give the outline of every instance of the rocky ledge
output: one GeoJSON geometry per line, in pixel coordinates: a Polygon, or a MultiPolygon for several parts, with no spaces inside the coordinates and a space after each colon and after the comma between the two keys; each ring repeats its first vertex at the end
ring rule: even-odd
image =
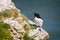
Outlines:
{"type": "Polygon", "coordinates": [[[48,33],[43,29],[41,30],[43,31],[39,31],[39,27],[35,29],[34,30],[34,26],[29,24],[28,19],[25,15],[21,14],[20,10],[16,8],[16,7],[12,1],[10,0],[0,0],[0,40],[47,40],[49,37],[48,33]]]}

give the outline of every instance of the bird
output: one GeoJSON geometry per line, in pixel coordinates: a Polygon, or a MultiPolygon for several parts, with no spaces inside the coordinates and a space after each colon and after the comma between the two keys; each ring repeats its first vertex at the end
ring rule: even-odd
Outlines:
{"type": "Polygon", "coordinates": [[[41,17],[38,13],[34,12],[34,17],[35,15],[34,20],[36,27],[39,27],[40,32],[41,31],[43,23],[43,19],[41,17]]]}

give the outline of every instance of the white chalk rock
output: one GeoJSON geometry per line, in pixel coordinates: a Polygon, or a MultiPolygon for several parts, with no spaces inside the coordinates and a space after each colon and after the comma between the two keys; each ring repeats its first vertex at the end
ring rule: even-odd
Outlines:
{"type": "Polygon", "coordinates": [[[22,33],[26,31],[23,29],[21,29],[16,32],[21,33],[22,31],[22,33]]]}
{"type": "Polygon", "coordinates": [[[15,38],[13,39],[15,40],[19,40],[21,39],[15,38]]]}
{"type": "Polygon", "coordinates": [[[37,34],[39,32],[39,28],[32,30],[30,30],[28,34],[29,36],[33,36],[37,34]]]}
{"type": "Polygon", "coordinates": [[[34,40],[40,40],[39,37],[35,37],[34,40]]]}
{"type": "Polygon", "coordinates": [[[9,18],[6,19],[2,22],[4,22],[9,24],[16,29],[22,29],[22,28],[21,24],[17,21],[13,20],[9,18]]]}
{"type": "Polygon", "coordinates": [[[13,0],[0,0],[0,12],[3,11],[5,11],[7,9],[12,9],[10,8],[15,9],[16,8],[13,2],[11,1],[13,0]]]}

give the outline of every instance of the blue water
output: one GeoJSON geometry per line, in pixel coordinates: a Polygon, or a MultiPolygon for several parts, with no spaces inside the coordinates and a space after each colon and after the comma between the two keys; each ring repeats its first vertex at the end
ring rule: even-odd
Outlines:
{"type": "Polygon", "coordinates": [[[60,0],[13,0],[13,1],[18,9],[20,9],[22,14],[25,14],[29,19],[33,20],[35,19],[33,19],[34,17],[33,13],[36,12],[40,14],[44,21],[43,27],[49,34],[49,40],[60,40],[60,0]]]}

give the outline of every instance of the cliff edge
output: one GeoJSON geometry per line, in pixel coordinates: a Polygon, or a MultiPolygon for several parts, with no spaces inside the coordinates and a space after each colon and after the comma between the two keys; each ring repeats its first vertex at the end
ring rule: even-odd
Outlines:
{"type": "Polygon", "coordinates": [[[34,30],[34,26],[29,24],[28,22],[28,18],[23,14],[21,14],[20,10],[17,8],[16,7],[14,3],[13,4],[12,0],[0,0],[0,40],[47,40],[49,36],[47,32],[43,29],[41,30],[43,31],[39,31],[39,27],[35,29],[34,30]]]}

